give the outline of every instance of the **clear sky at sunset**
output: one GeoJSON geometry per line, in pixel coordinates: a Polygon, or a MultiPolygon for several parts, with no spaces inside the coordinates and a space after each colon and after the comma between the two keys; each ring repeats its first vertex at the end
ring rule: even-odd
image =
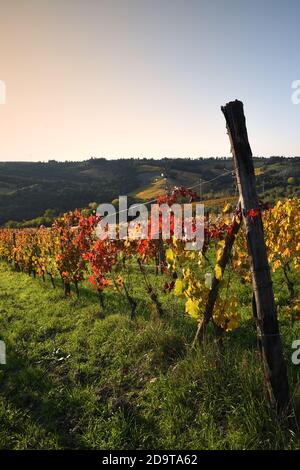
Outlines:
{"type": "Polygon", "coordinates": [[[292,82],[300,78],[300,0],[31,0],[0,0],[0,80],[6,83],[6,104],[0,105],[0,160],[82,160],[92,156],[113,158],[122,157],[188,157],[229,155],[229,145],[220,106],[237,97],[244,102],[252,151],[257,155],[300,155],[300,105],[291,104],[292,82]]]}

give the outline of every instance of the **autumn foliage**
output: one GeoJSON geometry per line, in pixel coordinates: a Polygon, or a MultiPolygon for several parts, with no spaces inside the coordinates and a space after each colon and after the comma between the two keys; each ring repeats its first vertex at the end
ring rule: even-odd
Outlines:
{"type": "MultiPolygon", "coordinates": [[[[206,215],[205,220],[203,248],[199,251],[186,251],[184,240],[177,240],[174,234],[174,222],[171,215],[170,239],[166,240],[148,238],[140,240],[133,237],[122,240],[98,239],[96,229],[99,218],[94,214],[86,215],[78,210],[66,213],[55,220],[50,228],[41,227],[37,229],[0,229],[0,257],[13,265],[15,269],[45,279],[49,277],[54,288],[60,277],[66,295],[70,295],[72,283],[79,295],[79,284],[86,279],[101,295],[106,288],[123,290],[134,312],[135,302],[130,292],[129,267],[135,264],[152,300],[156,301],[156,308],[160,309],[159,298],[160,294],[174,295],[184,300],[186,313],[198,321],[202,318],[207,301],[213,276],[219,280],[221,289],[214,309],[213,320],[222,330],[229,331],[238,326],[240,315],[236,295],[231,288],[232,274],[240,276],[241,282],[250,282],[246,241],[244,233],[241,229],[234,245],[229,267],[225,276],[219,264],[224,247],[226,236],[231,233],[241,216],[239,211],[226,204],[221,215],[213,217],[206,215]],[[165,277],[160,292],[155,292],[146,273],[146,266],[153,266],[158,274],[158,266],[165,277]]],[[[296,321],[299,317],[299,309],[291,274],[292,271],[300,272],[300,199],[296,198],[278,202],[271,210],[264,207],[250,209],[248,215],[250,220],[262,213],[269,261],[273,271],[282,270],[286,282],[291,296],[291,306],[288,313],[296,321]]],[[[176,188],[168,194],[157,199],[158,204],[166,204],[170,206],[176,202],[193,202],[196,198],[196,194],[186,188],[176,188]]],[[[160,233],[163,229],[163,219],[160,217],[157,229],[160,233]]],[[[148,222],[148,233],[153,229],[151,217],[148,222]]]]}

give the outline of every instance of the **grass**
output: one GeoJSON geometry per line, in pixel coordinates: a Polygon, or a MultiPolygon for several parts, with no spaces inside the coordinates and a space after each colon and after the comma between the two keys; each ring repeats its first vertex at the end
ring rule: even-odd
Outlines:
{"type": "MultiPolygon", "coordinates": [[[[161,173],[165,173],[164,172],[163,168],[158,168],[158,172],[155,174],[152,173],[156,167],[143,165],[143,169],[146,171],[147,166],[148,168],[149,176],[146,185],[143,186],[132,192],[132,196],[133,196],[139,200],[149,200],[153,198],[155,199],[158,195],[163,195],[166,191],[166,181],[164,177],[161,177],[161,173]]],[[[199,176],[196,172],[183,171],[179,171],[173,170],[171,176],[168,176],[168,180],[167,183],[168,187],[181,186],[189,187],[198,183],[199,185],[199,176]]]]}
{"type": "Polygon", "coordinates": [[[152,181],[151,184],[141,189],[139,189],[139,191],[134,194],[136,198],[143,200],[147,200],[150,199],[158,197],[157,196],[165,194],[165,179],[160,177],[155,180],[157,181],[152,181]]]}
{"type": "MultiPolygon", "coordinates": [[[[106,294],[106,317],[100,318],[97,297],[84,285],[80,298],[63,299],[62,291],[22,273],[12,272],[4,263],[0,263],[0,338],[5,340],[7,348],[7,366],[0,365],[0,447],[9,449],[217,449],[300,449],[300,438],[288,418],[279,419],[270,408],[265,397],[261,364],[257,353],[254,327],[249,310],[250,291],[247,286],[237,285],[244,319],[239,329],[224,336],[224,353],[220,355],[209,330],[209,339],[204,350],[192,351],[190,347],[196,328],[195,322],[182,315],[183,305],[170,295],[160,296],[167,316],[164,320],[155,319],[151,305],[139,278],[134,284],[134,296],[138,304],[138,314],[135,320],[130,319],[128,306],[118,293],[110,291],[106,294]]],[[[300,325],[291,326],[288,322],[280,322],[295,406],[299,410],[300,391],[298,386],[300,367],[291,363],[291,341],[300,338],[300,325]]],[[[281,287],[281,305],[287,300],[285,290],[281,287]]],[[[161,285],[161,276],[153,277],[154,284],[161,285]]],[[[280,289],[280,279],[275,279],[275,289],[280,289]]]]}

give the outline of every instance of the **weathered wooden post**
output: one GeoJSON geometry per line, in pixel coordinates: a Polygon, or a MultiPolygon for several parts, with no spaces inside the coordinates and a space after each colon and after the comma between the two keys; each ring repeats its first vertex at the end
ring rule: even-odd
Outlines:
{"type": "Polygon", "coordinates": [[[245,116],[242,102],[237,100],[229,103],[221,108],[225,117],[229,136],[231,143],[242,212],[243,221],[245,226],[252,276],[252,280],[257,316],[257,332],[260,343],[266,383],[269,397],[272,404],[281,412],[286,410],[289,403],[289,394],[286,364],[284,359],[276,312],[272,283],[265,245],[263,227],[256,188],[253,160],[247,132],[245,116]]]}

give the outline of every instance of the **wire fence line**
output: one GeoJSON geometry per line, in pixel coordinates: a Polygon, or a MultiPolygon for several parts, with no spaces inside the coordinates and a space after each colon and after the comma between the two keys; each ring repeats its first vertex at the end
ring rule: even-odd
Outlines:
{"type": "MultiPolygon", "coordinates": [[[[227,171],[209,180],[202,180],[201,185],[207,184],[212,182],[224,176],[231,174],[234,176],[235,172],[234,170],[225,170],[227,171]]],[[[133,205],[134,208],[136,208],[154,203],[157,201],[157,197],[153,199],[149,200],[142,203],[134,204],[133,205]]],[[[189,190],[194,189],[199,186],[199,182],[195,184],[186,188],[187,189],[189,190]]],[[[128,209],[124,209],[115,213],[114,215],[117,215],[121,213],[128,212],[128,209]]],[[[174,186],[178,188],[178,185],[174,186]]]]}

